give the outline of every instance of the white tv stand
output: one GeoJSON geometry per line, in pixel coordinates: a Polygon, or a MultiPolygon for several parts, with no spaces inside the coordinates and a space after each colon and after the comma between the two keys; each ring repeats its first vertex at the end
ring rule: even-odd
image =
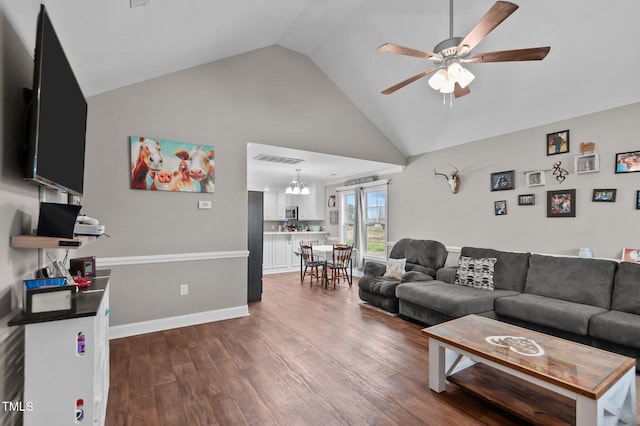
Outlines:
{"type": "Polygon", "coordinates": [[[23,414],[23,425],[104,425],[105,420],[109,386],[109,271],[99,271],[88,288],[77,293],[76,312],[67,314],[47,314],[27,315],[21,312],[10,321],[9,325],[25,325],[24,382],[23,402],[27,408],[23,414]]]}

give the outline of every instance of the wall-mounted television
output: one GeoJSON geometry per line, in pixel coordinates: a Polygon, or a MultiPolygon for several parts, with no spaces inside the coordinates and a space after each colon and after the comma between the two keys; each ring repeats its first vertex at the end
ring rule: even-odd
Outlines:
{"type": "Polygon", "coordinates": [[[87,103],[55,31],[44,5],[41,5],[37,26],[34,65],[34,75],[31,101],[27,107],[28,135],[25,166],[25,178],[30,181],[75,195],[83,196],[87,110],[87,103]]]}

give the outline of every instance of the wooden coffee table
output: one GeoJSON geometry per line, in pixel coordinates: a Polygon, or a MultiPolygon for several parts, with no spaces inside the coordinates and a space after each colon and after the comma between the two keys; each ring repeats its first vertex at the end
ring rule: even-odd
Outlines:
{"type": "Polygon", "coordinates": [[[421,330],[429,339],[429,388],[438,393],[445,391],[446,382],[450,381],[466,388],[532,423],[545,424],[609,425],[618,423],[636,425],[636,409],[635,359],[623,356],[476,315],[470,315],[421,330]],[[538,407],[530,408],[532,398],[538,407]]]}

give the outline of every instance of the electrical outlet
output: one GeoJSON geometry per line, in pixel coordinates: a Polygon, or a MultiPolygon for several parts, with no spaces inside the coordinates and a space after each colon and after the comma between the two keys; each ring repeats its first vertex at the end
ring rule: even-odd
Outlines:
{"type": "Polygon", "coordinates": [[[181,284],[180,287],[180,295],[188,295],[188,284],[181,284]]]}
{"type": "Polygon", "coordinates": [[[207,200],[199,200],[198,203],[198,209],[210,209],[212,208],[212,204],[211,201],[207,200]]]}

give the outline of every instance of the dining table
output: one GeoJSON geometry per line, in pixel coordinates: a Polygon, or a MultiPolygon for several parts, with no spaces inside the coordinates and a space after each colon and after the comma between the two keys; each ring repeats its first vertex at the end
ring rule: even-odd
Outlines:
{"type": "MultiPolygon", "coordinates": [[[[314,257],[319,259],[323,263],[328,261],[332,259],[333,245],[313,245],[312,248],[314,257]]],[[[356,255],[357,251],[355,248],[352,251],[350,260],[349,265],[349,286],[353,285],[352,284],[353,268],[353,260],[356,255]]],[[[299,246],[295,251],[296,255],[298,255],[300,259],[300,275],[302,281],[303,275],[304,270],[303,259],[299,246]]]]}

